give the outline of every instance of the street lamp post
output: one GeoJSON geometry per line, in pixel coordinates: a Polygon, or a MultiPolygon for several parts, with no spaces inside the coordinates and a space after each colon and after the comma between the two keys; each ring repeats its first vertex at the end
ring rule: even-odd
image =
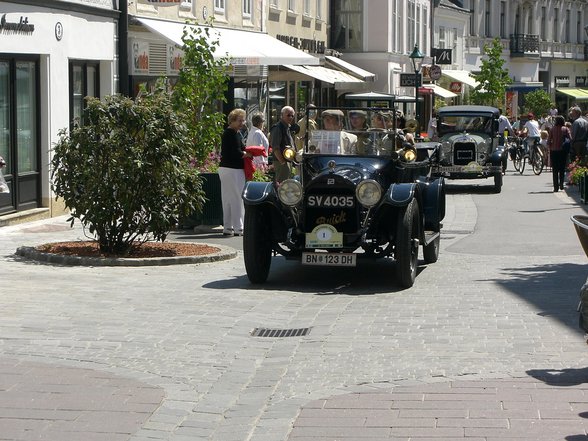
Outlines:
{"type": "Polygon", "coordinates": [[[409,56],[412,62],[415,76],[415,114],[417,122],[417,129],[415,135],[416,138],[420,138],[421,127],[420,126],[420,114],[419,97],[420,77],[420,72],[423,62],[424,56],[418,48],[418,44],[415,44],[414,48],[412,52],[409,56]]]}

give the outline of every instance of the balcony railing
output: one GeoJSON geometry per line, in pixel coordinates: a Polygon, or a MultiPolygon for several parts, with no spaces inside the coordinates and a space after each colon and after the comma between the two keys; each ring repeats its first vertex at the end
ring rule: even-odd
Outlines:
{"type": "Polygon", "coordinates": [[[512,34],[510,37],[510,50],[511,56],[540,56],[539,47],[539,35],[523,34],[512,34]]]}

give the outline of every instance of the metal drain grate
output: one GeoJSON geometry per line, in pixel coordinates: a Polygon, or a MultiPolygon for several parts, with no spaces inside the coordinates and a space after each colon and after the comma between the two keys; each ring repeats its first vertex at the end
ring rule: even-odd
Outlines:
{"type": "Polygon", "coordinates": [[[304,336],[308,334],[311,328],[285,329],[276,329],[260,328],[256,328],[250,333],[254,337],[268,337],[272,338],[295,337],[304,336]]]}

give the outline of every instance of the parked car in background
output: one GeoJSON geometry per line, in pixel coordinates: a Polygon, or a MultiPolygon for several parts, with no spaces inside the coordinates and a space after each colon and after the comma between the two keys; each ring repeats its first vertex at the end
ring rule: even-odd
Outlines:
{"type": "Polygon", "coordinates": [[[441,176],[451,179],[494,178],[494,191],[499,194],[502,188],[504,167],[507,157],[507,149],[499,142],[498,125],[499,110],[493,107],[463,105],[465,106],[447,106],[438,110],[437,123],[437,131],[440,143],[439,160],[433,167],[432,172],[434,176],[441,176]]]}
{"type": "MultiPolygon", "coordinates": [[[[363,259],[392,258],[395,262],[395,278],[402,287],[412,287],[417,274],[419,247],[423,247],[424,263],[432,263],[438,260],[441,224],[445,214],[445,190],[443,178],[431,178],[431,169],[437,157],[438,144],[430,143],[415,146],[402,141],[401,135],[393,129],[366,127],[362,130],[351,130],[347,120],[350,108],[328,109],[331,115],[338,115],[340,125],[334,129],[331,121],[328,126],[324,118],[317,118],[318,129],[308,134],[303,151],[296,152],[292,149],[286,150],[284,157],[297,163],[298,175],[280,183],[248,182],[244,190],[245,220],[243,244],[246,272],[251,283],[263,283],[267,280],[274,253],[299,261],[304,265],[355,267],[363,259]]],[[[362,109],[367,121],[389,109],[362,109]]]]}

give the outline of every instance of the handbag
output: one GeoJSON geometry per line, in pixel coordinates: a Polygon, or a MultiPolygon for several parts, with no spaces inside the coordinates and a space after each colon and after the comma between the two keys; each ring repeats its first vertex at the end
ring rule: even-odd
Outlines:
{"type": "Polygon", "coordinates": [[[564,132],[564,135],[561,147],[562,150],[566,155],[570,153],[571,147],[571,142],[568,131],[564,132]]]}

